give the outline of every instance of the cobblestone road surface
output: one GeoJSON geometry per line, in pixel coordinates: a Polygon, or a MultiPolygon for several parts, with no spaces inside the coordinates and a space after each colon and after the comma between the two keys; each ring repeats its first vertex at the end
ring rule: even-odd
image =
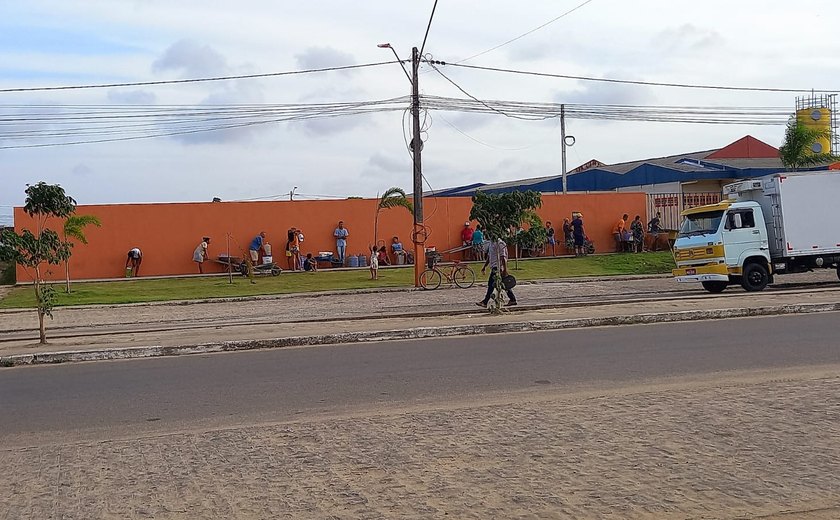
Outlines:
{"type": "Polygon", "coordinates": [[[840,518],[840,372],[814,372],[760,378],[651,386],[590,394],[559,395],[548,384],[544,393],[513,404],[474,405],[429,411],[407,410],[216,431],[181,433],[145,438],[0,450],[0,520],[36,519],[405,518],[798,518],[840,518]]]}

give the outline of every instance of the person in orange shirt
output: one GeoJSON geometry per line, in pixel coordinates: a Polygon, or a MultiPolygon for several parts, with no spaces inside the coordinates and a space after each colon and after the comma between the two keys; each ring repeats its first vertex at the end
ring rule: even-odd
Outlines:
{"type": "Polygon", "coordinates": [[[624,214],[622,218],[617,222],[612,231],[616,246],[616,252],[623,252],[623,237],[626,227],[627,220],[629,219],[629,214],[624,214]]]}

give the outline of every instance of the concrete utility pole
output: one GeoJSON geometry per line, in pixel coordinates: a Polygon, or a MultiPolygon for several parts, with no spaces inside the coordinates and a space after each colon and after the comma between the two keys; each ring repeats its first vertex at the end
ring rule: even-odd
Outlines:
{"type": "Polygon", "coordinates": [[[422,145],[420,120],[419,79],[420,54],[417,47],[412,48],[412,98],[411,109],[413,120],[413,134],[411,145],[413,156],[413,191],[414,225],[413,240],[414,244],[415,274],[415,287],[420,287],[420,277],[425,267],[425,249],[426,231],[423,222],[423,190],[421,157],[422,145]]]}
{"type": "Polygon", "coordinates": [[[562,186],[562,191],[564,195],[567,194],[567,181],[566,177],[567,173],[566,148],[565,119],[565,105],[561,104],[560,120],[561,132],[561,164],[562,186]]]}

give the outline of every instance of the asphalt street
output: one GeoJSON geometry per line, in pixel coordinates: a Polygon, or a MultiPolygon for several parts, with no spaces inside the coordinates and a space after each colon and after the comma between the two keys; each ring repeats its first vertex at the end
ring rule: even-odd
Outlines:
{"type": "Polygon", "coordinates": [[[425,406],[494,397],[524,391],[561,392],[587,385],[594,388],[628,384],[658,378],[670,378],[725,371],[760,370],[840,363],[840,349],[836,337],[836,312],[809,315],[606,328],[380,343],[312,347],[171,358],[0,369],[0,440],[37,442],[68,436],[80,439],[94,439],[133,434],[178,431],[197,427],[223,427],[341,413],[356,409],[373,410],[399,406],[425,406]]]}

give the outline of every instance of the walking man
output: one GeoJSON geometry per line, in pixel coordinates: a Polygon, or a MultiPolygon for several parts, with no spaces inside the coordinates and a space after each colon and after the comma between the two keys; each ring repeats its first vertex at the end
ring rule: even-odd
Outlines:
{"type": "MultiPolygon", "coordinates": [[[[475,303],[479,306],[486,307],[491,299],[496,288],[496,274],[498,271],[503,279],[507,274],[507,246],[502,239],[491,239],[487,253],[487,257],[481,271],[484,275],[489,264],[491,268],[486,295],[482,301],[475,303]]],[[[518,304],[515,296],[511,289],[505,289],[509,300],[506,306],[514,306],[518,304]]]]}

